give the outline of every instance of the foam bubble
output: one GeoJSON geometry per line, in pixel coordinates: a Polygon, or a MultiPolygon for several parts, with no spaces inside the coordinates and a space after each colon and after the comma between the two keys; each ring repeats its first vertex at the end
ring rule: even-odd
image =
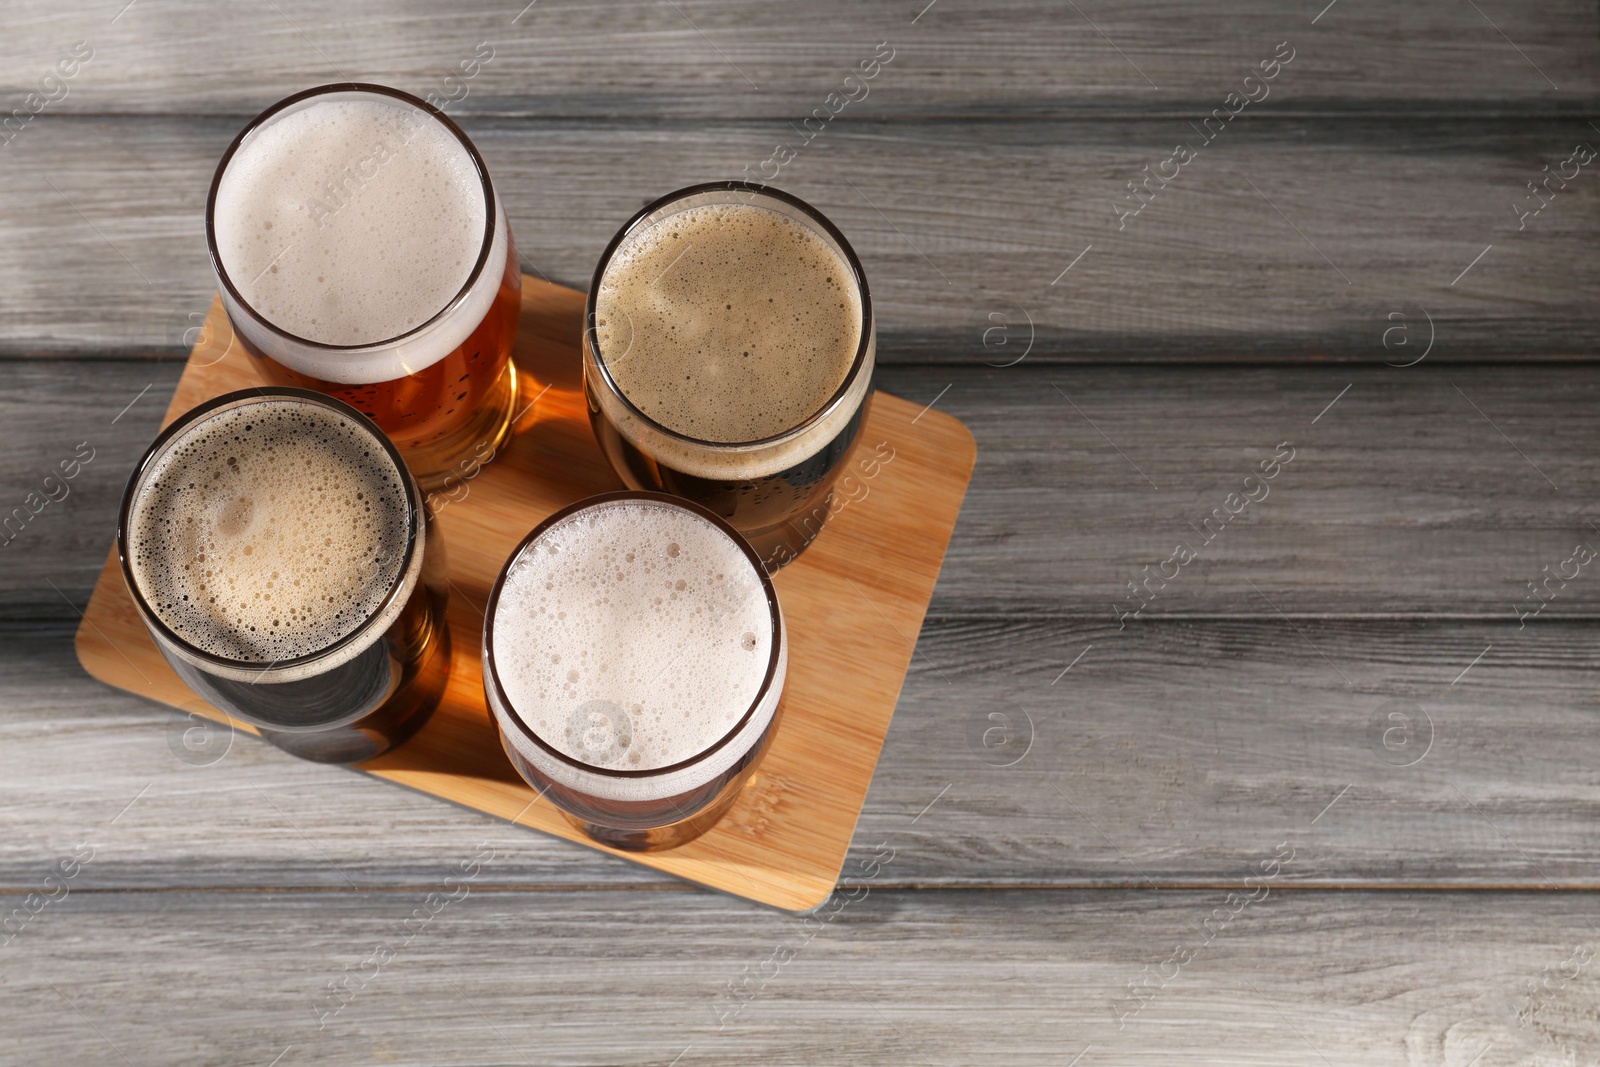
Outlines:
{"type": "MultiPolygon", "coordinates": [[[[580,510],[549,529],[511,563],[491,622],[497,673],[514,713],[543,741],[564,754],[593,766],[616,770],[652,770],[698,755],[730,732],[755,703],[771,662],[775,637],[771,613],[759,575],[739,545],[709,521],[681,507],[652,501],[617,501],[580,510]]],[[[511,732],[537,763],[550,761],[511,732]]]]}
{"type": "Polygon", "coordinates": [[[213,223],[218,252],[228,275],[247,303],[281,330],[325,345],[369,345],[407,333],[434,317],[464,287],[483,244],[488,202],[469,151],[445,126],[405,102],[370,94],[328,97],[277,115],[252,132],[232,157],[217,190],[213,223]]]}
{"type": "Polygon", "coordinates": [[[847,261],[814,230],[778,211],[745,204],[707,204],[688,208],[639,228],[621,243],[606,266],[595,302],[599,350],[618,389],[648,417],[679,434],[719,443],[747,442],[781,434],[815,414],[839,390],[854,360],[863,328],[860,294],[847,261]]]}
{"type": "Polygon", "coordinates": [[[188,644],[224,658],[251,663],[273,663],[312,654],[345,637],[377,612],[404,564],[410,518],[402,473],[364,427],[334,410],[303,401],[273,400],[220,410],[186,430],[154,461],[131,508],[127,549],[134,580],[155,615],[188,644]]]}

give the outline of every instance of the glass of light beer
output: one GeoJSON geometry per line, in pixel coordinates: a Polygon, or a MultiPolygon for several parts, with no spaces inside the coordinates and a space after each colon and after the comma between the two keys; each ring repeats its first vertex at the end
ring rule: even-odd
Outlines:
{"type": "Polygon", "coordinates": [[[601,255],[585,307],[584,376],[590,419],[600,447],[621,479],[631,488],[661,490],[693,500],[727,520],[750,541],[771,571],[793,560],[822,530],[834,481],[848,458],[868,406],[875,355],[874,319],[867,283],[858,259],[842,233],[816,209],[789,194],[751,183],[730,181],[691,186],[650,203],[624,225],[601,255]]]}
{"type": "Polygon", "coordinates": [[[450,665],[443,544],[399,452],[374,424],[349,405],[308,389],[242,389],[194,407],[160,434],[132,472],[121,506],[117,544],[123,574],[139,613],[165,659],[195,693],[228,715],[257,727],[265,739],[294,755],[321,762],[352,763],[381,754],[412,736],[432,714],[444,691],[450,665]]]}
{"type": "Polygon", "coordinates": [[[591,839],[620,850],[651,851],[679,846],[707,831],[732,804],[771,742],[779,714],[787,661],[787,639],[776,593],[756,553],[726,522],[705,508],[664,494],[634,491],[597,495],[558,511],[534,528],[511,555],[492,590],[485,618],[483,674],[488,705],[509,759],[521,774],[591,839]]]}
{"type": "Polygon", "coordinates": [[[346,83],[311,88],[272,105],[243,129],[224,154],[212,180],[206,211],[207,242],[226,311],[239,341],[270,383],[315,389],[346,401],[376,423],[395,442],[423,489],[435,489],[453,474],[470,476],[508,435],[516,402],[516,371],[510,358],[519,315],[521,274],[505,215],[479,151],[452,121],[420,99],[386,86],[346,83]]]}

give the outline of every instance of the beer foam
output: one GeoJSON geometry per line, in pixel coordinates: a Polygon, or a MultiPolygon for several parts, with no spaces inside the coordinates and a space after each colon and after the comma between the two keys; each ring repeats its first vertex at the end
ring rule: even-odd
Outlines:
{"type": "MultiPolygon", "coordinates": [[[[273,116],[243,139],[217,186],[212,222],[217,251],[227,275],[248,305],[282,331],[325,345],[370,345],[405,334],[438,315],[466,284],[483,244],[488,202],[470,152],[448,128],[412,105],[375,93],[332,94],[273,116]]],[[[312,369],[303,372],[344,382],[345,377],[312,369]]]]}
{"type": "Polygon", "coordinates": [[[849,264],[817,231],[779,211],[748,204],[706,204],[690,207],[638,228],[621,242],[604,269],[594,306],[601,359],[621,393],[650,419],[681,435],[717,443],[751,442],[788,432],[821,410],[845,380],[855,358],[863,330],[862,299],[849,264]]]}
{"type": "Polygon", "coordinates": [[[217,411],[175,438],[144,475],[128,517],[127,551],[133,579],[155,616],[189,645],[230,660],[269,664],[309,655],[331,646],[379,612],[405,561],[411,515],[401,471],[364,426],[320,404],[285,399],[255,402],[217,411]]]}
{"type": "MultiPolygon", "coordinates": [[[[548,529],[511,562],[491,621],[494,666],[512,713],[551,748],[593,767],[632,772],[664,768],[696,756],[730,733],[757,701],[773,659],[774,623],[760,575],[739,544],[710,522],[685,508],[656,501],[625,500],[602,503],[576,512],[548,529]]],[[[654,786],[649,780],[576,778],[513,728],[504,734],[528,759],[555,777],[592,793],[620,799],[644,799],[654,786]]],[[[748,747],[732,743],[717,752],[717,766],[696,767],[665,796],[702,783],[728,767],[748,747]]],[[[756,739],[771,719],[783,681],[781,671],[745,729],[756,739]]]]}

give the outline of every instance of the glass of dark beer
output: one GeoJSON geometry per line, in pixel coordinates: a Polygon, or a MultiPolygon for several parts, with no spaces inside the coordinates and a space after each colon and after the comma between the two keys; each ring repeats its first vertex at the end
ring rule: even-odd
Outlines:
{"type": "Polygon", "coordinates": [[[318,762],[351,763],[377,756],[411,737],[426,721],[442,698],[450,667],[443,544],[399,452],[374,424],[349,405],[314,391],[290,388],[231,392],[193,408],[161,433],[136,466],[122,500],[117,543],[123,574],[140,615],[167,662],[193,691],[225,714],[257,727],[266,740],[295,755],[318,762]]]}
{"type": "Polygon", "coordinates": [[[409,94],[379,85],[344,83],[306,89],[271,106],[246,126],[223,155],[211,183],[206,212],[207,245],[235,335],[269,383],[311,388],[345,400],[371,419],[395,442],[423,489],[435,489],[452,475],[469,477],[508,435],[516,403],[517,379],[511,357],[520,307],[521,272],[507,221],[482,158],[467,136],[436,108],[409,94]]]}
{"type": "Polygon", "coordinates": [[[646,206],[619,230],[600,258],[586,303],[584,377],[591,423],[603,453],[629,488],[662,490],[698,502],[728,521],[750,541],[771,571],[793,560],[819,533],[828,516],[831,488],[854,443],[869,403],[876,337],[869,291],[858,259],[842,233],[816,209],[788,193],[749,183],[728,180],[681,189],[646,206]]]}
{"type": "Polygon", "coordinates": [[[758,556],[730,525],[702,506],[660,493],[633,491],[594,496],[556,512],[534,528],[513,552],[492,590],[485,618],[483,674],[488,705],[509,759],[521,775],[591,839],[620,850],[649,851],[675,847],[703,834],[729,809],[770,744],[778,720],[787,664],[787,642],[777,595],[758,556]]]}

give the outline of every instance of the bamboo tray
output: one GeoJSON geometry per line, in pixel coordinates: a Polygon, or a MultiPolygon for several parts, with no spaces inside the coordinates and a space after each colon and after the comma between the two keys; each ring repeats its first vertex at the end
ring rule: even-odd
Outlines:
{"type": "MultiPolygon", "coordinates": [[[[640,854],[611,851],[586,839],[518,777],[502,751],[486,711],[479,664],[483,611],[494,577],[516,543],[546,515],[582,497],[622,487],[592,440],[581,385],[579,343],[584,294],[525,276],[515,357],[523,385],[515,438],[477,475],[434,496],[451,574],[452,673],[443,702],[424,730],[398,750],[358,766],[360,771],[721,890],[784,909],[804,910],[824,902],[837,882],[975,460],[974,439],[957,419],[880,392],[875,394],[851,468],[857,489],[836,492],[838,510],[809,549],[775,577],[790,633],[790,661],[783,718],[764,762],[726,817],[701,838],[669,852],[640,854]],[[891,459],[860,467],[876,450],[891,459]]],[[[176,707],[204,708],[166,665],[132,606],[112,549],[76,636],[78,658],[88,673],[109,685],[176,707]]],[[[247,356],[236,345],[219,302],[215,302],[166,413],[164,423],[213,395],[259,383],[247,356]]]]}

